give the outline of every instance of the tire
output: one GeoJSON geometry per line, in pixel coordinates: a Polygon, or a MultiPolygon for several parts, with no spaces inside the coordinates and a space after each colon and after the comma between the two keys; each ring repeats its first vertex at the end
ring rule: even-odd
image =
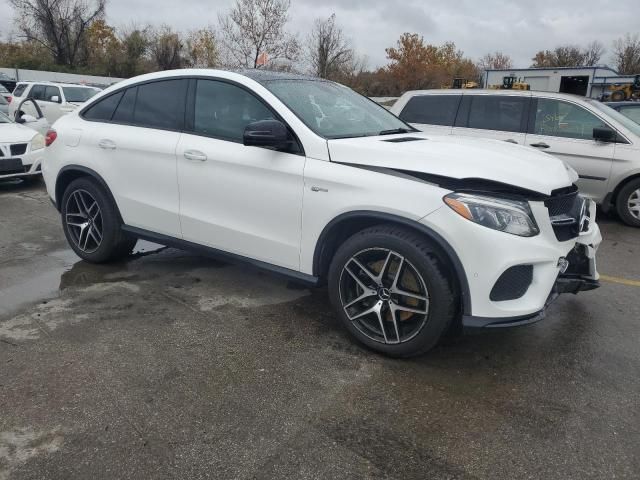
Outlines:
{"type": "Polygon", "coordinates": [[[348,239],[339,247],[332,260],[328,275],[328,289],[330,298],[340,320],[349,333],[362,344],[373,350],[392,357],[408,357],[422,354],[433,348],[450,328],[457,314],[458,298],[451,280],[437,251],[428,239],[407,229],[391,225],[381,225],[362,230],[348,239]]]}
{"type": "Polygon", "coordinates": [[[619,216],[624,223],[630,226],[640,228],[640,178],[637,178],[628,182],[618,193],[616,200],[616,210],[619,216]]]}
{"type": "Polygon", "coordinates": [[[623,91],[619,90],[617,91],[612,92],[610,97],[611,99],[611,101],[624,101],[626,97],[625,93],[623,91]]]}
{"type": "Polygon", "coordinates": [[[104,263],[121,259],[129,254],[135,245],[137,240],[122,231],[120,218],[115,204],[103,187],[89,177],[83,177],[75,180],[67,187],[62,197],[61,212],[63,229],[69,245],[80,258],[92,263],[104,263]]]}

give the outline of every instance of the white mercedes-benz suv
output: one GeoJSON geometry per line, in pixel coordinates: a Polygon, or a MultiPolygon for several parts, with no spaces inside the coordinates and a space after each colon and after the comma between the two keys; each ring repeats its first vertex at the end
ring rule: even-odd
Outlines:
{"type": "Polygon", "coordinates": [[[137,238],[250,263],[313,285],[327,283],[330,298],[345,329],[366,346],[391,356],[409,356],[428,351],[448,331],[460,326],[491,327],[521,325],[541,319],[548,303],[561,293],[575,293],[599,286],[594,256],[601,240],[593,202],[577,194],[577,173],[558,159],[530,149],[499,141],[432,136],[420,133],[377,104],[336,83],[293,74],[262,71],[179,70],[154,73],[126,80],[103,91],[80,109],[58,120],[47,136],[43,173],[50,197],[61,214],[64,232],[73,250],[89,262],[107,262],[129,254],[137,238]]]}

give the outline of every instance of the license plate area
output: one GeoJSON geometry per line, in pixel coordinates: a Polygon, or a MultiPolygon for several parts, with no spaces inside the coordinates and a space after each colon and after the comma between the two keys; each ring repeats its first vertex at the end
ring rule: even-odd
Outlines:
{"type": "Polygon", "coordinates": [[[24,173],[24,169],[21,158],[10,158],[8,159],[0,159],[0,174],[5,174],[24,173]]]}

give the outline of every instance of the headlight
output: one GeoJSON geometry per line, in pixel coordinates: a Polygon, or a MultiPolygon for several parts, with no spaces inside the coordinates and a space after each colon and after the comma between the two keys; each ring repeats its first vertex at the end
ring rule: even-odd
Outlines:
{"type": "Polygon", "coordinates": [[[523,201],[504,199],[472,194],[460,193],[452,193],[444,197],[444,202],[457,213],[469,220],[492,229],[524,237],[529,237],[537,235],[539,231],[528,203],[523,201]]]}
{"type": "Polygon", "coordinates": [[[45,148],[45,140],[44,136],[39,133],[38,134],[34,136],[30,143],[31,143],[31,151],[39,150],[45,148]]]}

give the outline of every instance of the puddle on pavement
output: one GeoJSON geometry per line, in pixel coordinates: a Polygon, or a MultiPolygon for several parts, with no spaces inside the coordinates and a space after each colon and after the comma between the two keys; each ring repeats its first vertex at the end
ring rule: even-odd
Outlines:
{"type": "MultiPolygon", "coordinates": [[[[105,265],[96,265],[81,261],[70,248],[49,253],[45,256],[55,260],[55,264],[20,283],[15,284],[0,290],[0,318],[16,312],[23,306],[47,299],[55,298],[61,291],[70,286],[83,285],[107,281],[115,281],[122,280],[123,276],[118,277],[115,273],[123,270],[124,263],[105,265]]],[[[137,244],[128,262],[133,261],[143,256],[158,252],[166,248],[161,245],[141,240],[137,244]]],[[[122,275],[127,275],[126,268],[122,275]]]]}

